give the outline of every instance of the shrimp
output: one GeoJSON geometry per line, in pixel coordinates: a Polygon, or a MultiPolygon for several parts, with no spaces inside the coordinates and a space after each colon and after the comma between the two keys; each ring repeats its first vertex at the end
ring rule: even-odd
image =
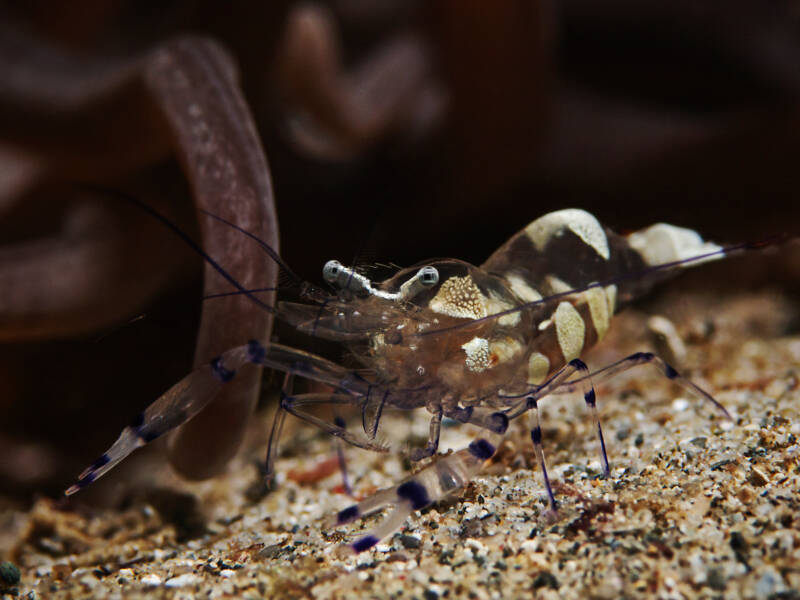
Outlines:
{"type": "MultiPolygon", "coordinates": [[[[299,279],[270,247],[242,229],[276,261],[298,287],[303,302],[280,301],[274,308],[261,303],[251,290],[244,289],[209,256],[205,258],[241,293],[308,335],[342,342],[364,367],[355,371],[316,355],[280,344],[254,341],[230,349],[176,383],[124,429],[113,445],[85,470],[65,493],[68,497],[97,480],[136,449],[160,437],[198,414],[248,362],[287,373],[270,435],[266,461],[267,478],[272,478],[281,430],[288,413],[356,447],[383,453],[389,449],[376,438],[384,409],[412,410],[424,407],[431,415],[427,443],[410,451],[410,460],[417,461],[437,455],[443,418],[477,426],[484,433],[461,450],[440,457],[408,479],[339,512],[330,523],[341,525],[391,504],[396,508],[375,530],[346,546],[350,552],[363,552],[398,530],[410,513],[423,508],[464,487],[492,456],[511,421],[528,414],[530,433],[552,511],[558,507],[546,466],[537,404],[548,395],[581,391],[596,429],[604,474],[610,474],[607,450],[598,413],[594,384],[638,365],[651,364],[667,378],[709,402],[727,418],[727,410],[711,396],[652,353],[639,352],[591,373],[579,356],[605,336],[614,314],[677,269],[713,260],[752,246],[747,244],[724,248],[704,240],[694,231],[661,223],[623,237],[602,226],[592,214],[579,209],[565,209],[542,216],[512,237],[479,267],[454,259],[438,259],[400,270],[380,284],[332,259],[323,265],[323,279],[337,290],[334,295],[299,279]],[[363,432],[350,432],[339,418],[330,423],[308,410],[319,405],[349,405],[361,411],[363,432]],[[293,382],[296,376],[329,385],[333,392],[293,394],[293,382]]],[[[210,215],[230,227],[238,226],[210,215]]]]}

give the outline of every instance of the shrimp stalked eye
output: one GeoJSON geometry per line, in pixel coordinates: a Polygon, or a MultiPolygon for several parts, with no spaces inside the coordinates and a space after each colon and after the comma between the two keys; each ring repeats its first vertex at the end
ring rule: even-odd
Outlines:
{"type": "MultiPolygon", "coordinates": [[[[287,373],[270,435],[266,461],[267,477],[271,477],[283,424],[288,413],[358,448],[381,452],[389,450],[376,440],[385,409],[404,410],[425,409],[431,414],[427,444],[410,452],[412,461],[437,455],[443,418],[478,427],[482,432],[463,449],[438,457],[407,480],[340,511],[331,525],[345,524],[391,504],[396,508],[376,529],[346,546],[350,552],[366,552],[399,528],[411,512],[424,508],[463,487],[493,455],[512,421],[528,415],[530,435],[551,509],[558,506],[546,465],[538,404],[549,395],[580,391],[597,437],[603,474],[611,473],[594,384],[642,364],[652,364],[664,377],[710,403],[725,417],[728,411],[709,394],[652,353],[639,352],[592,372],[580,357],[607,334],[614,312],[648,290],[658,280],[681,268],[753,248],[752,243],[724,248],[705,241],[695,232],[662,223],[624,237],[602,227],[594,216],[575,208],[544,215],[511,238],[479,267],[452,258],[429,261],[422,266],[400,270],[380,284],[333,259],[324,264],[322,276],[338,292],[332,295],[306,282],[296,281],[302,301],[262,307],[307,334],[344,343],[361,365],[354,370],[317,355],[276,343],[243,342],[186,376],[150,405],[101,457],[86,469],[66,494],[71,495],[95,481],[136,449],[194,417],[248,362],[287,373]],[[360,410],[363,432],[351,430],[339,415],[327,422],[315,409],[323,405],[360,410]],[[294,388],[296,376],[323,384],[328,391],[296,394],[294,388]]],[[[290,273],[270,247],[269,255],[290,273]]],[[[250,292],[239,287],[239,291],[257,302],[250,292]]]]}
{"type": "Polygon", "coordinates": [[[339,276],[341,272],[342,266],[338,261],[334,260],[329,260],[323,267],[323,278],[329,283],[333,284],[338,282],[339,276]]]}

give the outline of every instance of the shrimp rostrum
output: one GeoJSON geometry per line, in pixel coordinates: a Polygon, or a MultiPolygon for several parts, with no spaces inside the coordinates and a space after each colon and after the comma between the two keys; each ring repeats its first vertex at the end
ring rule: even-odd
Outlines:
{"type": "MultiPolygon", "coordinates": [[[[356,553],[370,548],[399,528],[408,515],[463,487],[493,454],[510,421],[527,414],[533,443],[552,510],[557,504],[547,475],[537,403],[550,394],[581,391],[598,435],[603,470],[610,473],[593,384],[639,364],[653,364],[663,375],[728,414],[719,403],[654,354],[639,352],[590,374],[580,355],[606,335],[613,313],[678,268],[717,258],[745,246],[723,248],[704,241],[693,231],[661,223],[623,237],[601,226],[594,216],[580,209],[567,209],[544,215],[513,236],[480,267],[452,259],[437,260],[399,271],[383,283],[373,283],[367,277],[333,260],[325,264],[322,277],[337,290],[333,295],[300,281],[302,302],[279,302],[273,313],[309,335],[343,342],[364,368],[352,370],[321,357],[276,343],[262,344],[255,341],[231,349],[185,377],[149,406],[66,492],[69,496],[96,480],[135,450],[194,417],[247,362],[286,372],[287,377],[273,424],[267,455],[267,474],[271,476],[282,424],[289,413],[353,445],[374,451],[387,451],[376,438],[384,409],[425,409],[431,414],[428,443],[410,452],[414,462],[437,454],[442,418],[475,425],[483,432],[464,449],[439,457],[410,478],[338,513],[333,522],[340,525],[392,504],[395,510],[372,532],[349,545],[356,553]],[[349,431],[339,418],[332,423],[317,416],[312,409],[321,404],[349,405],[361,411],[363,432],[349,431]],[[292,380],[297,376],[332,386],[331,393],[292,394],[292,380]]],[[[272,249],[259,242],[276,261],[281,261],[272,249]]]]}

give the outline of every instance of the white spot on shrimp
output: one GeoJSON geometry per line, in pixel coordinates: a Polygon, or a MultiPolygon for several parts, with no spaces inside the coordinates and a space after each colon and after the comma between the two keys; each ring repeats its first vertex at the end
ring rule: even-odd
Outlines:
{"type": "Polygon", "coordinates": [[[490,353],[488,340],[484,338],[475,337],[460,347],[466,352],[465,366],[469,370],[475,372],[482,372],[490,367],[490,353]]]}
{"type": "Polygon", "coordinates": [[[610,318],[608,302],[604,290],[599,287],[588,288],[585,293],[592,321],[597,334],[598,343],[604,336],[609,328],[610,318]]]}
{"type": "Polygon", "coordinates": [[[458,318],[478,319],[487,316],[486,299],[469,274],[463,277],[451,277],[442,284],[436,295],[429,303],[429,308],[436,313],[458,318]]]}
{"type": "Polygon", "coordinates": [[[522,349],[520,342],[512,337],[506,337],[493,341],[489,345],[491,366],[497,365],[513,359],[522,349]]]}
{"type": "Polygon", "coordinates": [[[525,280],[521,275],[512,273],[505,276],[513,293],[519,298],[525,302],[534,302],[542,299],[542,295],[525,280]]]}
{"type": "Polygon", "coordinates": [[[555,312],[553,318],[556,328],[557,337],[565,362],[572,360],[579,357],[584,345],[585,325],[583,319],[575,308],[570,302],[565,301],[560,303],[555,312]]]}
{"type": "MultiPolygon", "coordinates": [[[[486,302],[486,309],[487,315],[490,315],[510,310],[515,307],[513,305],[494,295],[495,294],[490,294],[490,298],[486,302]]],[[[521,318],[519,311],[514,311],[497,318],[498,324],[505,327],[514,327],[520,322],[521,318]]]]}
{"type": "Polygon", "coordinates": [[[528,383],[535,385],[538,385],[544,381],[550,370],[550,363],[548,358],[543,353],[535,352],[530,355],[528,363],[528,383]]]}
{"type": "MultiPolygon", "coordinates": [[[[720,250],[720,246],[709,242],[705,242],[698,233],[690,229],[678,227],[664,223],[658,223],[640,231],[630,234],[627,239],[630,246],[640,254],[649,265],[657,265],[686,259],[720,250]]],[[[692,262],[692,266],[711,260],[721,259],[721,254],[698,261],[692,262]]]]}
{"type": "Polygon", "coordinates": [[[608,305],[609,315],[613,315],[615,313],[616,309],[617,289],[616,285],[610,285],[605,288],[605,293],[608,305]]]}
{"type": "Polygon", "coordinates": [[[559,278],[553,275],[549,275],[544,278],[549,289],[552,294],[561,294],[569,292],[573,290],[573,286],[570,285],[559,278]]]}
{"type": "Polygon", "coordinates": [[[610,259],[610,252],[606,235],[601,225],[593,215],[581,209],[565,209],[547,214],[534,221],[526,227],[525,231],[538,250],[542,251],[550,240],[554,237],[562,234],[566,230],[571,231],[585,243],[594,249],[600,256],[606,260],[610,259]]]}

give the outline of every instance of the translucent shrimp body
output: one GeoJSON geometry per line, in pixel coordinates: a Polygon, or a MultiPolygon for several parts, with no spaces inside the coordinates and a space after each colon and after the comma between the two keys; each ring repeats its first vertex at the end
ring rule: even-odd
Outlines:
{"type": "Polygon", "coordinates": [[[197,415],[245,363],[255,363],[288,373],[269,441],[267,472],[271,476],[285,414],[294,415],[355,446],[376,451],[387,449],[375,441],[384,409],[425,409],[431,414],[429,438],[424,447],[412,450],[410,458],[415,461],[436,454],[443,417],[478,426],[486,432],[462,450],[441,458],[407,480],[339,513],[335,523],[342,524],[391,503],[398,507],[377,530],[349,545],[353,552],[365,551],[397,529],[410,511],[417,510],[462,487],[493,454],[510,421],[528,413],[531,433],[552,508],[557,507],[546,470],[537,402],[548,394],[581,390],[598,433],[603,469],[610,470],[592,382],[646,362],[654,365],[665,376],[724,410],[714,399],[651,353],[637,353],[591,374],[579,356],[605,336],[614,313],[677,268],[717,258],[743,247],[725,249],[703,241],[695,232],[660,223],[624,238],[602,227],[592,215],[576,208],[543,215],[511,238],[479,267],[454,259],[437,260],[399,271],[379,285],[334,260],[325,264],[322,277],[339,291],[331,296],[306,283],[301,286],[304,303],[279,302],[274,314],[310,335],[343,342],[364,367],[357,372],[312,354],[275,343],[264,345],[254,341],[228,351],[177,383],[122,432],[118,440],[65,492],[68,496],[96,480],[131,452],[197,415]],[[308,409],[320,404],[352,405],[361,411],[363,432],[349,430],[339,419],[330,424],[308,409]],[[330,385],[334,392],[294,395],[291,382],[298,376],[330,385]]]}

